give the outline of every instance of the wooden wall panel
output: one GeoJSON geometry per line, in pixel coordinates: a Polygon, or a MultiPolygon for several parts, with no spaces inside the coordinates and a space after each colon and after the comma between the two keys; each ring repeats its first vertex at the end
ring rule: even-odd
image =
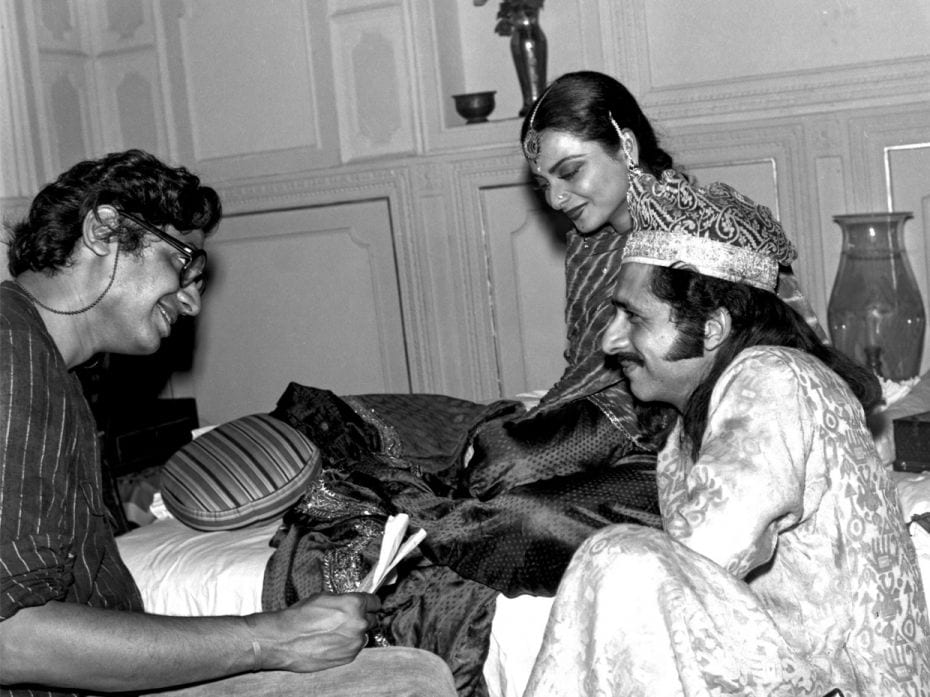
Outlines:
{"type": "Polygon", "coordinates": [[[97,61],[95,68],[99,90],[98,106],[101,116],[103,149],[110,152],[132,148],[139,148],[154,153],[170,153],[165,106],[161,88],[160,73],[155,51],[151,49],[126,55],[108,56],[97,61]]]}
{"type": "Polygon", "coordinates": [[[27,42],[27,33],[22,23],[16,20],[16,9],[11,0],[0,0],[0,25],[7,27],[18,27],[20,31],[0,31],[0,96],[0,153],[0,196],[18,197],[30,194],[37,186],[36,171],[40,164],[39,154],[36,150],[36,131],[34,118],[30,118],[30,100],[27,88],[27,63],[24,59],[24,46],[27,42]]]}
{"type": "Polygon", "coordinates": [[[312,62],[305,32],[301,2],[293,0],[266,4],[241,4],[233,14],[221,0],[199,0],[190,4],[182,24],[189,100],[193,129],[196,159],[201,161],[312,145],[316,142],[314,106],[310,79],[312,62]],[[207,33],[223,35],[223,42],[202,40],[207,33]]]}
{"type": "Polygon", "coordinates": [[[41,59],[42,89],[41,97],[50,127],[48,133],[49,162],[43,182],[53,179],[58,173],[72,164],[87,158],[95,149],[96,104],[90,97],[92,93],[85,61],[63,56],[45,56],[41,59]]]}
{"type": "Polygon", "coordinates": [[[735,115],[753,117],[829,111],[849,102],[859,106],[904,104],[927,99],[930,82],[930,56],[926,41],[930,19],[921,0],[891,0],[882,4],[855,1],[828,7],[799,0],[762,6],[757,3],[717,2],[706,0],[686,5],[667,0],[657,3],[633,0],[622,3],[609,3],[609,23],[615,33],[604,64],[631,89],[654,119],[687,123],[728,121],[735,115]],[[798,45],[799,38],[816,27],[816,46],[798,45]],[[776,13],[776,23],[759,22],[757,18],[768,12],[776,13]],[[782,23],[803,26],[803,30],[781,31],[782,23]],[[753,48],[733,48],[734,43],[745,42],[753,48]]]}
{"type": "Polygon", "coordinates": [[[191,374],[175,376],[174,395],[195,394],[201,416],[206,423],[218,423],[243,414],[270,410],[290,381],[332,390],[338,394],[373,392],[408,392],[411,388],[390,217],[384,200],[342,205],[238,215],[225,219],[215,237],[209,240],[210,276],[202,314],[197,320],[195,360],[191,374]]]}
{"type": "Polygon", "coordinates": [[[548,388],[559,378],[565,367],[564,354],[566,331],[564,317],[565,295],[564,264],[565,238],[556,231],[565,227],[565,220],[559,220],[530,188],[524,185],[482,189],[481,196],[484,218],[488,223],[485,234],[489,271],[489,292],[493,310],[502,396],[511,396],[532,390],[548,388]]]}
{"type": "Polygon", "coordinates": [[[411,64],[408,43],[409,32],[405,18],[405,3],[397,1],[387,3],[333,2],[330,20],[336,103],[339,119],[342,162],[350,162],[367,157],[415,152],[416,147],[415,89],[409,69],[411,64]]]}
{"type": "Polygon", "coordinates": [[[92,73],[92,55],[85,29],[87,22],[80,6],[70,1],[56,3],[31,3],[20,7],[21,27],[27,64],[26,88],[31,90],[35,116],[45,127],[39,140],[43,162],[38,169],[39,184],[51,180],[63,168],[93,152],[97,143],[96,134],[99,130],[92,73]]]}
{"type": "Polygon", "coordinates": [[[152,6],[149,0],[120,0],[120,2],[88,2],[91,19],[88,30],[92,38],[94,55],[118,54],[131,50],[139,50],[153,47],[157,40],[157,34],[153,20],[152,6]]]}
{"type": "Polygon", "coordinates": [[[140,148],[153,153],[166,154],[170,152],[167,106],[163,94],[162,70],[159,60],[158,33],[151,3],[147,0],[128,0],[118,3],[91,3],[87,29],[88,39],[94,59],[92,66],[96,103],[100,124],[100,147],[109,152],[131,148],[140,148]]]}
{"type": "Polygon", "coordinates": [[[891,147],[886,150],[889,203],[890,210],[912,212],[913,218],[905,223],[904,241],[909,260],[922,295],[927,323],[924,336],[921,372],[930,371],[930,192],[927,181],[930,171],[930,141],[907,147],[891,147]]]}
{"type": "Polygon", "coordinates": [[[812,3],[805,0],[781,0],[776,3],[723,3],[716,0],[697,0],[684,4],[676,0],[650,0],[645,2],[649,65],[654,87],[661,88],[693,83],[724,83],[749,78],[826,71],[842,66],[895,60],[925,53],[930,19],[922,0],[887,0],[881,3],[859,2],[812,3]],[[896,36],[895,41],[878,41],[877,36],[896,36]],[[906,25],[900,21],[903,15],[912,19],[906,25]]]}

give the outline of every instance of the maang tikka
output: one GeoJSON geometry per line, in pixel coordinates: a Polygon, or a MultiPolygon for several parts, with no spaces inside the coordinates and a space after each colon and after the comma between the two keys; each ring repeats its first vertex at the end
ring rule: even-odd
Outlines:
{"type": "Polygon", "coordinates": [[[525,158],[529,160],[535,165],[539,157],[541,146],[541,135],[539,131],[534,128],[535,117],[539,107],[548,92],[548,90],[541,95],[533,109],[529,123],[529,127],[522,143],[525,158]]]}

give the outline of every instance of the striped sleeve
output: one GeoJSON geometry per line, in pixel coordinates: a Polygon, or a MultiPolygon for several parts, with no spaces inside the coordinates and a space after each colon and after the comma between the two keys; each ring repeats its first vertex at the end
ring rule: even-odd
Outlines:
{"type": "Polygon", "coordinates": [[[55,423],[61,424],[64,395],[50,378],[50,363],[54,358],[38,334],[20,329],[5,315],[0,327],[0,477],[0,619],[6,619],[23,607],[43,604],[54,599],[63,599],[73,579],[71,551],[58,526],[50,524],[42,513],[69,507],[67,501],[57,500],[55,483],[62,474],[59,470],[67,459],[62,451],[65,447],[61,428],[53,428],[55,423]]]}

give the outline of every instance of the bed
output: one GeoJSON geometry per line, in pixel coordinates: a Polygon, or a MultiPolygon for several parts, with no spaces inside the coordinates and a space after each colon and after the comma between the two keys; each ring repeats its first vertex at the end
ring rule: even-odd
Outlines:
{"type": "MultiPolygon", "coordinates": [[[[146,609],[155,613],[173,615],[245,614],[260,611],[265,570],[273,549],[268,544],[281,523],[280,518],[238,529],[207,532],[192,528],[169,513],[159,492],[149,485],[147,490],[126,494],[130,516],[142,525],[118,538],[119,548],[142,593],[146,609]]],[[[522,694],[545,628],[551,599],[529,595],[510,597],[501,594],[496,597],[487,658],[482,671],[490,697],[517,697],[522,694]]],[[[888,470],[898,489],[903,519],[907,524],[917,552],[925,589],[930,585],[930,472],[897,471],[890,464],[894,457],[894,443],[891,419],[930,410],[930,381],[925,377],[914,390],[910,384],[907,391],[889,407],[878,430],[877,443],[880,451],[889,463],[888,470]]]]}
{"type": "MultiPolygon", "coordinates": [[[[159,614],[178,615],[239,615],[260,611],[262,582],[265,566],[272,551],[268,544],[278,522],[242,530],[199,533],[171,517],[163,517],[118,538],[119,546],[126,562],[139,584],[147,611],[159,614]]],[[[483,668],[491,697],[520,697],[544,630],[551,599],[532,596],[510,598],[500,595],[492,628],[489,656],[483,668]]]]}
{"type": "MultiPolygon", "coordinates": [[[[241,530],[210,532],[197,531],[162,513],[161,517],[118,538],[119,547],[142,592],[146,610],[159,614],[184,615],[246,614],[260,610],[264,568],[272,551],[268,544],[278,522],[241,530]]],[[[502,595],[498,597],[491,634],[489,655],[483,671],[491,697],[519,697],[526,682],[545,626],[551,599],[532,596],[509,598],[502,595]]],[[[930,473],[895,473],[905,517],[908,521],[922,512],[930,518],[930,473]]],[[[930,532],[915,521],[910,523],[911,535],[917,549],[925,588],[930,587],[930,532]]]]}

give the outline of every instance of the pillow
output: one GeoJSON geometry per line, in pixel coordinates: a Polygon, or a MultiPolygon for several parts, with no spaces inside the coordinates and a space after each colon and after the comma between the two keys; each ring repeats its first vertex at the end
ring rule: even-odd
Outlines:
{"type": "Polygon", "coordinates": [[[227,422],[199,436],[181,448],[167,460],[162,472],[161,491],[165,506],[175,518],[192,528],[205,531],[229,530],[259,524],[284,513],[304,492],[309,482],[319,474],[321,463],[319,450],[308,438],[287,424],[267,414],[253,414],[227,422]]]}

